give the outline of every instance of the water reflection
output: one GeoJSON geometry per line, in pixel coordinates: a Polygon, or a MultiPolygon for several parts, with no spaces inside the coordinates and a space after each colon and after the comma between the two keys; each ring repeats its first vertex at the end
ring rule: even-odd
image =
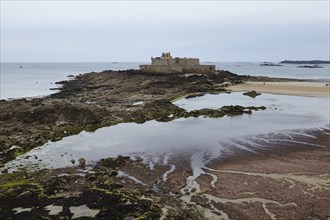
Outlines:
{"type": "Polygon", "coordinates": [[[264,94],[253,99],[239,92],[229,94],[207,95],[191,99],[183,99],[174,103],[189,110],[205,108],[218,108],[224,105],[267,106],[267,110],[255,112],[251,115],[217,118],[184,118],[165,123],[154,121],[150,121],[143,124],[128,123],[100,129],[94,132],[82,132],[78,135],[67,137],[57,142],[50,142],[19,157],[14,161],[10,162],[5,166],[10,167],[21,164],[42,167],[57,167],[72,166],[70,160],[85,157],[88,163],[107,157],[120,155],[153,155],[153,160],[160,155],[166,155],[179,154],[183,152],[190,152],[203,151],[215,156],[225,153],[233,153],[232,148],[237,148],[248,151],[253,152],[255,148],[268,146],[264,144],[258,147],[258,138],[266,139],[269,134],[297,132],[308,129],[328,126],[329,120],[329,98],[304,97],[264,94]],[[27,159],[27,155],[34,156],[27,159]]]}

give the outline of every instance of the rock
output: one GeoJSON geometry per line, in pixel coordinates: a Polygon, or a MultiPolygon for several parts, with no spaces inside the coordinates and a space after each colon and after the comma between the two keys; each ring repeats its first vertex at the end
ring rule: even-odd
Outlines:
{"type": "MultiPolygon", "coordinates": [[[[102,159],[97,163],[97,167],[105,167],[115,169],[120,166],[123,166],[126,162],[130,160],[130,157],[128,156],[120,156],[120,155],[116,158],[108,158],[102,159]]],[[[116,175],[114,176],[118,175],[114,173],[113,175],[116,175]]]]}
{"type": "Polygon", "coordinates": [[[269,62],[264,62],[259,65],[261,66],[283,66],[280,64],[276,64],[269,62]]]}
{"type": "Polygon", "coordinates": [[[204,96],[206,93],[192,93],[194,94],[190,94],[185,97],[185,99],[188,99],[198,97],[204,96]]]}
{"type": "Polygon", "coordinates": [[[268,109],[264,106],[257,107],[251,106],[250,107],[246,107],[246,109],[251,110],[257,111],[260,110],[264,110],[268,109]]]}
{"type": "Polygon", "coordinates": [[[261,93],[257,93],[256,91],[252,90],[253,91],[249,91],[242,94],[248,96],[249,96],[253,98],[255,98],[257,96],[261,95],[261,93]]]}
{"type": "Polygon", "coordinates": [[[78,160],[79,164],[78,166],[82,168],[84,168],[86,165],[86,160],[83,158],[81,158],[78,160]]]}
{"type": "Polygon", "coordinates": [[[224,115],[222,111],[221,110],[211,109],[202,109],[198,110],[195,110],[188,113],[187,116],[194,117],[205,116],[214,118],[223,117],[224,115]]]}
{"type": "Polygon", "coordinates": [[[73,164],[75,164],[75,160],[73,159],[72,159],[69,161],[73,164]]]}
{"type": "Polygon", "coordinates": [[[236,106],[230,105],[232,106],[224,106],[219,109],[221,110],[223,114],[231,116],[238,115],[242,115],[244,112],[245,108],[243,106],[235,105],[236,106]]]}
{"type": "Polygon", "coordinates": [[[323,67],[316,64],[314,65],[305,65],[297,66],[297,68],[323,68],[323,67]]]}
{"type": "Polygon", "coordinates": [[[8,173],[8,169],[4,169],[3,171],[2,169],[2,173],[8,173]]]}

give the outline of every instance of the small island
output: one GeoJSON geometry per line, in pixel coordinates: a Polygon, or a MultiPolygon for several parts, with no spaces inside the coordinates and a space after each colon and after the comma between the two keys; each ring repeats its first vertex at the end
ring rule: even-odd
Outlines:
{"type": "Polygon", "coordinates": [[[259,65],[261,66],[283,66],[283,65],[275,63],[269,62],[264,62],[259,65]]]}
{"type": "Polygon", "coordinates": [[[283,60],[285,61],[281,61],[280,63],[285,64],[315,64],[313,65],[318,64],[330,64],[330,61],[322,60],[304,60],[306,61],[302,60],[293,61],[291,60],[283,60]]]}
{"type": "Polygon", "coordinates": [[[316,64],[314,65],[305,65],[297,66],[297,68],[324,68],[321,66],[316,64]]]}

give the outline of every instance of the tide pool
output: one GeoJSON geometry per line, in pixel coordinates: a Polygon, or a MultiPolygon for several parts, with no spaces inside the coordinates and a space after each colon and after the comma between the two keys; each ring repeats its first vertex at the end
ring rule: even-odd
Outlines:
{"type": "Polygon", "coordinates": [[[175,104],[189,110],[204,108],[219,108],[225,105],[260,106],[264,106],[268,109],[261,111],[253,111],[252,115],[246,115],[218,118],[182,118],[169,122],[149,121],[143,124],[125,123],[114,126],[99,129],[94,132],[81,132],[80,134],[63,138],[63,140],[55,142],[50,141],[43,146],[36,148],[5,165],[10,168],[20,165],[53,168],[72,166],[71,160],[77,160],[82,157],[86,159],[88,163],[92,163],[100,159],[122,155],[138,156],[150,161],[159,161],[174,154],[181,154],[197,152],[202,152],[213,157],[221,156],[225,152],[235,152],[235,148],[248,151],[253,151],[257,148],[267,148],[267,145],[259,145],[258,140],[267,140],[267,136],[275,138],[276,134],[303,134],[305,130],[323,128],[329,128],[329,98],[287,96],[283,95],[265,94],[253,98],[243,95],[240,91],[230,94],[224,93],[216,95],[207,95],[190,99],[177,100],[175,104]]]}

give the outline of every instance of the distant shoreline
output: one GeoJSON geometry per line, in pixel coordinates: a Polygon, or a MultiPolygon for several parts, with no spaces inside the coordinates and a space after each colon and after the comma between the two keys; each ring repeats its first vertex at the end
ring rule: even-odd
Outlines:
{"type": "Polygon", "coordinates": [[[285,64],[330,64],[330,61],[322,60],[295,60],[297,61],[289,60],[283,60],[285,61],[281,61],[280,63],[285,64]]]}

